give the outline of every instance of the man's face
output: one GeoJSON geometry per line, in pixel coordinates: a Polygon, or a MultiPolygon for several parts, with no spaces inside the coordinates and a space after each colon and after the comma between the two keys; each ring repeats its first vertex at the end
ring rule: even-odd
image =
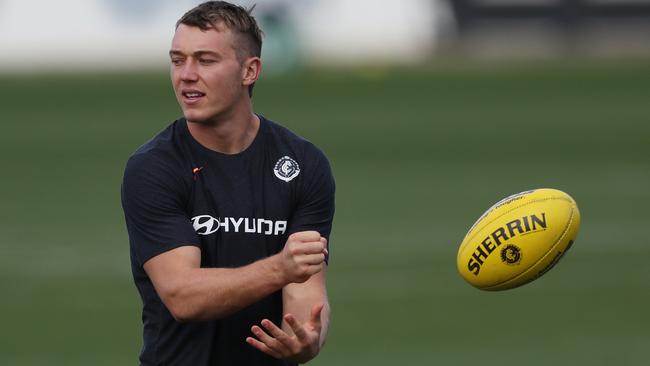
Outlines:
{"type": "Polygon", "coordinates": [[[210,123],[228,115],[239,102],[248,95],[247,86],[243,85],[244,69],[237,57],[234,47],[235,37],[231,31],[224,27],[218,31],[214,29],[203,31],[197,27],[180,24],[176,30],[170,51],[171,63],[171,78],[177,99],[187,120],[193,122],[210,123]]]}

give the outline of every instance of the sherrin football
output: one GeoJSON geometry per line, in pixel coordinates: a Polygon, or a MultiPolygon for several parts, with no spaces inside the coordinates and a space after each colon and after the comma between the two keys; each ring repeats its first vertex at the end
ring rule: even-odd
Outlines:
{"type": "Polygon", "coordinates": [[[503,199],[492,206],[479,218],[469,230],[460,246],[457,257],[457,268],[462,277],[473,286],[483,290],[495,291],[509,289],[523,285],[536,279],[551,269],[562,257],[575,241],[580,225],[580,215],[576,202],[567,194],[557,189],[537,189],[519,193],[503,199]]]}

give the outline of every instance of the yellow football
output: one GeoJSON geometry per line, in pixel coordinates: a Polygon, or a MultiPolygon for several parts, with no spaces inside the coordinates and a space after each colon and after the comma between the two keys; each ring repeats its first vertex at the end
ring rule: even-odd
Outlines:
{"type": "Polygon", "coordinates": [[[480,289],[493,291],[509,289],[531,282],[551,269],[562,257],[575,241],[580,225],[580,215],[576,202],[567,194],[557,189],[537,189],[519,193],[503,199],[492,206],[479,218],[469,230],[460,246],[457,257],[457,268],[462,277],[472,285],[480,289]]]}

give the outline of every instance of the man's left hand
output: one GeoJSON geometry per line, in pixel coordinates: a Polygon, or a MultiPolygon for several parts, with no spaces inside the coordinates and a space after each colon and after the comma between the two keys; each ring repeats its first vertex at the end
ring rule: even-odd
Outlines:
{"type": "Polygon", "coordinates": [[[320,304],[313,307],[309,321],[302,325],[292,314],[286,314],[283,319],[290,327],[294,334],[290,335],[276,325],[268,319],[264,319],[261,324],[267,331],[256,325],[251,328],[252,333],[258,338],[247,337],[246,342],[257,349],[273,357],[299,363],[305,363],[314,358],[320,352],[321,320],[321,314],[324,304],[320,304]]]}

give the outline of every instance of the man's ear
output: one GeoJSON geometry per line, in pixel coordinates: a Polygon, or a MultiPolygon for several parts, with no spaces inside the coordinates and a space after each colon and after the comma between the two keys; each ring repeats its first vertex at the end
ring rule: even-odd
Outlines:
{"type": "Polygon", "coordinates": [[[260,57],[249,57],[244,61],[242,69],[242,85],[249,86],[255,83],[258,79],[260,75],[262,67],[262,63],[260,57]]]}

